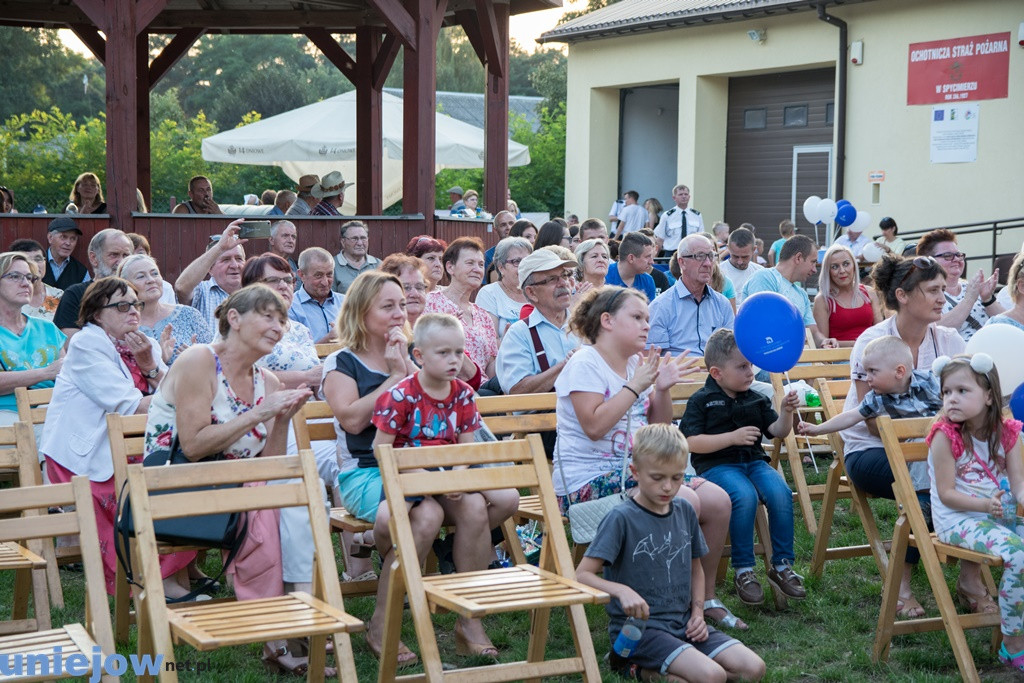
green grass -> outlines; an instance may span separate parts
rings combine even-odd
[[[872,664],[871,655],[882,583],[871,557],[827,562],[822,579],[806,577],[809,598],[777,613],[769,601],[754,609],[740,604],[731,585],[731,572],[719,590],[719,597],[751,626],[751,630],[737,636],[767,662],[767,681],[957,681],[960,677],[944,632],[900,636],[893,640],[888,663]],[[213,673],[180,673],[181,680],[256,682],[272,678],[259,661],[260,645],[199,653],[186,646],[175,649],[179,661],[201,661],[210,663]],[[525,658],[529,621],[527,615],[517,613],[488,618],[487,630],[505,662]],[[973,630],[967,636],[982,680],[1014,680],[1012,673],[1003,668],[989,649],[989,630]],[[55,625],[83,619],[82,574],[62,571],[67,608],[52,612]],[[851,545],[863,542],[859,521],[846,501],[839,502],[831,545]],[[443,660],[460,667],[487,663],[455,656],[453,637],[454,615],[435,616],[436,631]],[[552,614],[548,656],[563,656],[572,650],[572,641],[563,611]],[[359,681],[376,680],[377,663],[359,634],[352,637]],[[607,619],[603,607],[587,608],[589,625],[599,658],[608,650]],[[796,518],[796,571],[806,573],[814,544],[797,509]],[[897,512],[891,501],[872,501],[883,535],[889,533]],[[915,592],[931,616],[938,614],[922,570],[915,572]],[[0,575],[0,618],[9,618],[13,580],[9,572]],[[346,599],[345,608],[358,618],[368,619],[373,609],[373,598]],[[415,634],[407,612],[403,627],[403,640],[417,651]],[[216,573],[219,560],[210,552],[204,570]],[[810,483],[824,482],[824,466],[820,476],[808,469]],[[619,680],[601,661],[604,680]],[[135,628],[131,644],[118,648],[123,655],[133,652]],[[957,570],[951,566],[946,575],[952,586]]]

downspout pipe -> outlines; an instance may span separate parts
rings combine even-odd
[[[848,53],[848,27],[846,22],[834,16],[828,14],[825,9],[826,3],[817,4],[818,19],[839,29],[839,54],[837,67],[838,89],[835,111],[836,147],[835,200],[844,197],[847,97]]]

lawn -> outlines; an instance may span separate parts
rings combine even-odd
[[[769,601],[754,609],[740,604],[731,586],[731,573],[719,592],[724,602],[750,624],[751,630],[738,636],[767,662],[769,681],[817,680],[836,681],[959,681],[958,671],[944,632],[897,637],[893,642],[888,663],[875,665],[870,660],[880,598],[880,578],[870,557],[829,562],[821,579],[807,577],[808,598],[778,613]],[[175,651],[180,661],[199,661],[210,667],[210,673],[179,673],[182,680],[260,682],[272,677],[259,661],[260,645],[200,653],[183,646]],[[524,658],[529,624],[526,614],[512,614],[487,619],[488,633],[506,661]],[[989,631],[968,631],[968,640],[983,680],[1014,680],[1012,673],[1003,668],[989,649]],[[83,609],[82,574],[62,570],[67,608],[53,611],[54,624],[81,620]],[[449,614],[434,618],[443,660],[459,666],[487,663],[455,656],[453,637],[454,616]],[[861,542],[860,524],[844,500],[837,512],[833,545],[853,545]],[[376,680],[377,662],[358,634],[352,639],[360,681]],[[553,613],[548,652],[558,654],[569,651],[572,642],[563,613]],[[608,650],[607,621],[603,608],[590,608],[587,615],[599,658]],[[813,545],[797,509],[796,570],[803,573],[808,567]],[[896,515],[895,505],[888,501],[872,501],[883,534],[889,532]],[[0,619],[9,617],[13,579],[8,571],[0,577]],[[937,613],[922,570],[915,574],[915,592],[931,616]],[[367,620],[373,609],[373,598],[355,598],[344,601],[347,611]],[[405,642],[417,650],[411,619],[406,617],[403,632]],[[601,670],[605,680],[621,680],[602,661]],[[208,573],[217,571],[217,561],[210,552],[205,568]],[[810,483],[824,481],[824,467],[820,476],[808,469]],[[131,644],[118,649],[123,655],[133,652],[135,629]],[[947,570],[947,579],[955,580],[956,567]]]

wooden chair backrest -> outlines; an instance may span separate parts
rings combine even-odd
[[[819,378],[832,379],[848,379],[850,375],[849,361],[852,350],[851,346],[837,349],[805,349],[801,355],[797,365],[785,373],[770,373],[774,394],[778,398],[785,395],[784,382],[787,377],[794,382],[802,380],[813,386],[814,382]]]
[[[115,653],[109,607],[104,586],[104,576],[93,500],[89,480],[84,476],[75,476],[70,483],[27,486],[14,489],[5,489],[0,497],[0,541],[46,541],[56,536],[77,535],[81,538],[84,574],[86,628],[106,655]],[[76,511],[47,514],[48,509],[69,507],[75,505]]]
[[[44,424],[47,409],[52,397],[53,388],[31,389],[19,387],[14,390],[19,420],[35,425]]]
[[[328,343],[321,343],[315,344],[315,346],[318,358],[322,360],[331,354],[341,349],[342,348],[340,344],[336,342],[330,342]]]
[[[879,434],[882,441],[894,476],[893,491],[897,501],[910,523],[912,532],[917,539],[929,538],[930,534],[916,495],[915,488],[910,477],[909,464],[926,460],[928,455],[928,445],[923,441],[933,421],[934,417],[910,418],[894,420],[884,415],[876,419]]]
[[[119,494],[122,484],[127,480],[126,469],[130,461],[140,462],[144,452],[144,436],[147,420],[147,414],[122,415],[115,413],[108,413],[106,417],[114,471],[115,493]]]
[[[561,514],[556,501],[550,471],[540,436],[530,433],[525,439],[415,448],[394,448],[390,445],[380,445],[374,450],[380,466],[383,486],[388,500],[402,500],[410,496],[428,496],[448,493],[512,488],[530,489],[530,493],[538,495],[543,529],[561,529]],[[550,533],[545,536],[545,545],[550,544],[552,566],[550,570],[568,578],[575,576],[565,533]],[[406,505],[392,505],[392,531],[400,558],[403,551],[415,553],[415,546]],[[484,464],[487,467],[422,471],[427,468],[450,468]],[[414,559],[409,565],[415,565],[418,573],[419,561]]]
[[[40,485],[42,482],[39,468],[33,428],[24,421],[19,421],[10,426],[0,428],[0,469],[17,472],[20,486]]]
[[[476,404],[485,424],[498,437],[517,434],[524,434],[556,430],[556,417],[555,413],[557,397],[553,391],[543,393],[477,397]]]
[[[699,373],[701,374],[687,376],[684,380],[671,388],[671,394],[673,409],[673,420],[678,420],[682,418],[685,412],[688,400],[698,391],[703,388],[707,377],[707,373]]]
[[[819,377],[815,386],[821,400],[821,404],[824,417],[827,420],[839,415],[843,412],[844,403],[850,391],[854,390],[852,380],[827,380]],[[843,460],[844,452],[844,443],[842,437],[837,431],[828,435],[830,446],[839,458]]]
[[[327,440],[334,441],[337,437],[333,421],[334,415],[327,401],[309,401],[292,417],[292,423],[298,449],[310,449],[312,441]],[[319,422],[313,420],[321,420],[331,418],[326,422]]]

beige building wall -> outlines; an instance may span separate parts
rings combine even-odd
[[[827,10],[849,24],[849,41],[864,41],[864,64],[849,66],[845,198],[874,217],[895,216],[903,230],[1024,216],[1024,48],[1017,46],[1018,27],[1024,19],[1024,5],[1018,0],[877,0]],[[566,205],[581,215],[604,217],[617,191],[619,88],[660,83],[679,83],[678,175],[664,180],[667,188],[680,181],[691,186],[694,207],[702,211],[707,225],[724,215],[726,119],[729,77],[836,66],[839,30],[819,20],[813,11],[790,15],[580,42],[569,46]],[[931,164],[929,143],[932,105],[906,105],[909,43],[1010,31],[1009,97],[980,101],[977,162],[957,164]],[[877,203],[873,203],[868,171],[885,170]],[[1015,230],[1000,251],[1017,251],[1020,232]],[[748,29],[767,29],[763,45],[749,39]],[[991,237],[963,245],[989,251]]]

